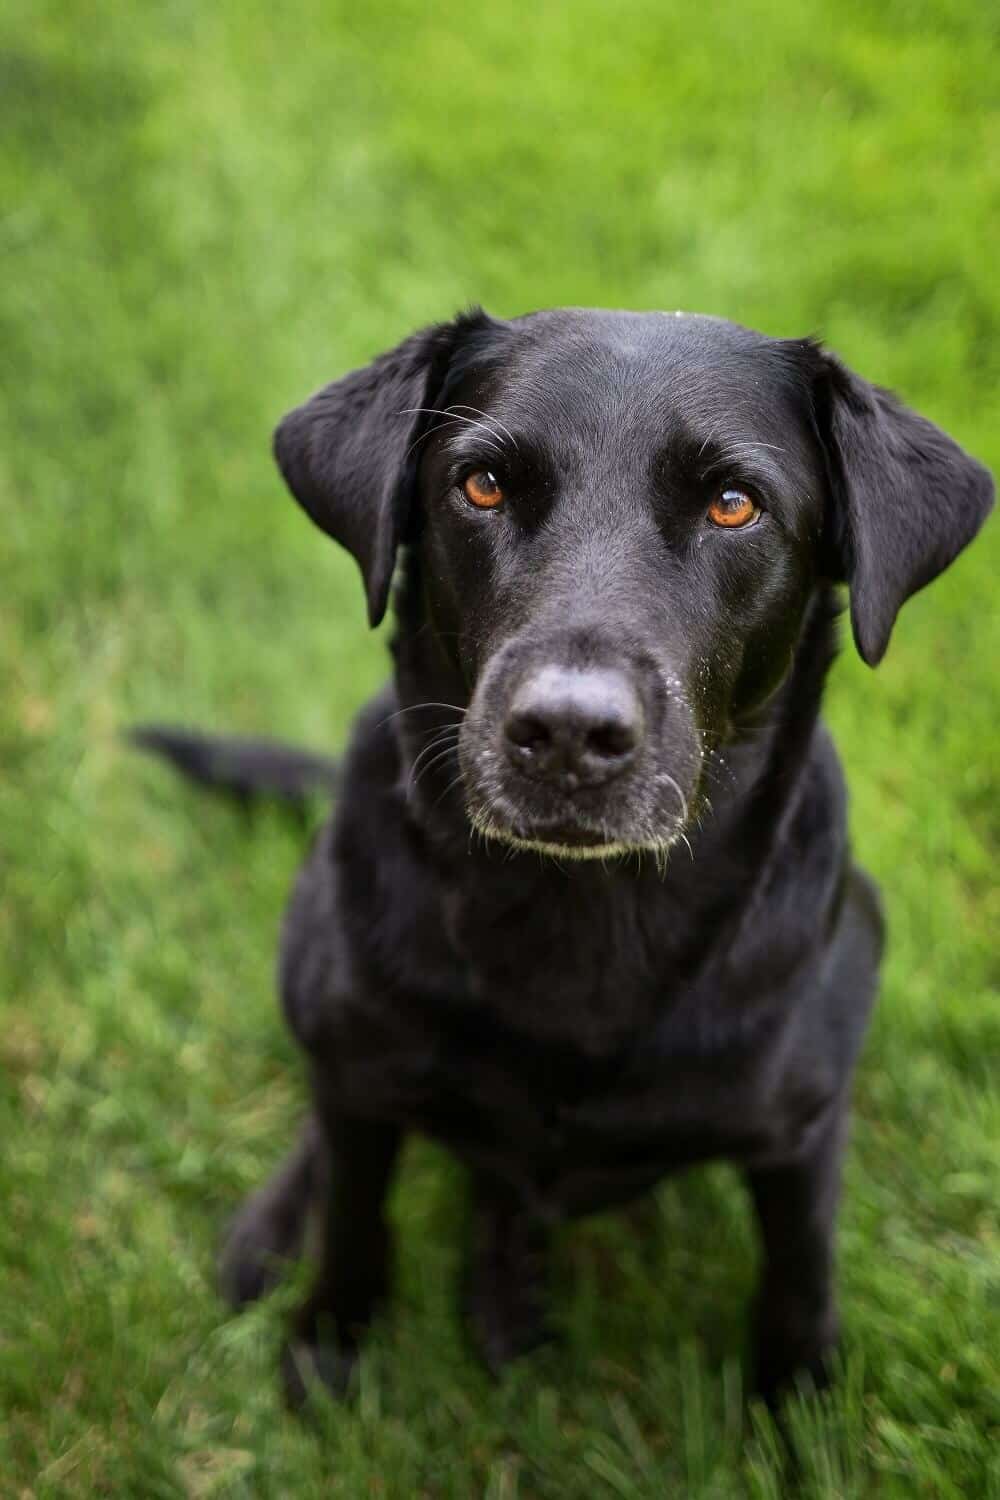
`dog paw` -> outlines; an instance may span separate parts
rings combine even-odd
[[[499,1279],[494,1271],[490,1275],[483,1266],[474,1267],[465,1290],[463,1309],[466,1325],[475,1350],[490,1373],[497,1378],[507,1364],[554,1340],[555,1335],[547,1317],[547,1300],[541,1274],[522,1264],[518,1268],[525,1273],[521,1278],[513,1272]]]
[[[293,1336],[285,1342],[280,1355],[280,1376],[286,1402],[293,1411],[301,1411],[310,1399],[318,1396],[342,1400],[349,1391],[352,1375],[357,1363],[357,1351],[344,1349],[331,1342],[311,1340],[301,1336]]]
[[[467,1309],[467,1325],[476,1353],[490,1374],[498,1379],[506,1366],[542,1347],[555,1341],[554,1331],[544,1318],[512,1320],[508,1317],[498,1316],[496,1309],[479,1308]]]
[[[267,1295],[278,1285],[289,1266],[297,1257],[299,1250],[298,1236],[288,1231],[287,1225],[262,1212],[252,1201],[234,1219],[225,1234],[217,1262],[217,1283],[221,1295],[230,1306],[237,1310]]]
[[[462,1299],[466,1325],[474,1346],[490,1373],[497,1377],[505,1365],[554,1339],[547,1317],[548,1227],[535,1215],[485,1195],[477,1205]]]
[[[754,1352],[753,1391],[774,1411],[784,1398],[798,1391],[807,1394],[820,1392],[830,1385],[838,1344],[837,1334],[820,1333],[811,1338],[774,1335],[758,1338]]]

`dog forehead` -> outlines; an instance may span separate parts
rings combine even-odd
[[[692,348],[699,345],[706,349],[749,349],[771,341],[768,336],[719,316],[685,311],[639,311],[596,308],[555,308],[530,313],[510,321],[509,327],[526,338],[550,343],[582,341],[623,350],[661,348],[669,346]]]
[[[634,436],[646,428],[661,441],[674,432],[699,440],[711,429],[730,429],[747,435],[798,413],[806,387],[798,347],[715,317],[681,313],[639,313],[568,309],[532,314],[509,325],[514,335],[502,359],[494,364],[483,393],[489,408],[511,423],[539,433],[625,429]]]

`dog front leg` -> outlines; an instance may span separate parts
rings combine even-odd
[[[319,1381],[338,1397],[345,1392],[362,1337],[378,1305],[388,1291],[390,1271],[390,1241],[384,1214],[385,1197],[401,1141],[401,1131],[395,1124],[345,1116],[321,1106],[319,1112],[325,1173],[320,1212],[319,1269],[311,1292],[295,1319],[294,1331],[282,1354],[282,1372],[287,1396],[293,1407],[303,1403],[311,1385]]]
[[[497,1377],[507,1362],[530,1351],[553,1336],[547,1322],[547,1270],[549,1233],[546,1224],[508,1188],[478,1176],[474,1185],[475,1198],[472,1225],[472,1245],[464,1292],[464,1313],[477,1350],[490,1372]]]
[[[829,1360],[836,1347],[839,1331],[833,1276],[835,1219],[839,1189],[844,1112],[839,1104],[824,1125],[816,1141],[801,1155],[786,1162],[748,1171],[747,1178],[757,1217],[763,1249],[763,1261],[755,1311],[753,1335],[754,1381],[755,1391],[773,1406],[783,1391],[804,1375],[818,1390],[829,1381]]]

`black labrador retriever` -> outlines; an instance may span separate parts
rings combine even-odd
[[[283,1356],[286,1388],[295,1401],[317,1380],[340,1392],[390,1273],[385,1194],[404,1133],[417,1129],[448,1145],[471,1170],[476,1230],[467,1286],[467,1315],[492,1369],[544,1337],[546,1239],[553,1221],[627,1202],[676,1169],[717,1157],[741,1164],[755,1208],[764,1252],[753,1325],[754,1386],[771,1401],[798,1375],[822,1383],[838,1333],[832,1274],[834,1223],[851,1077],[875,989],[883,933],[876,890],[849,857],[842,772],[818,709],[836,641],[834,585],[848,583],[854,641],[867,664],[880,661],[901,603],[939,573],[973,537],[992,504],[990,475],[938,429],[808,340],[777,340],[709,316],[564,310],[499,322],[478,311],[424,331],[316,394],[278,426],[275,455],[293,495],[359,562],[373,625],[383,618],[400,549],[394,683],[362,710],[341,772],[338,806],[300,873],[284,926],[279,978],[287,1019],[310,1062],[315,1107],[298,1147],[235,1221],[223,1258],[224,1284],[236,1304],[259,1296],[302,1245],[308,1215],[319,1219],[319,1271]],[[327,764],[263,746],[212,743],[155,730],[144,739],[202,778],[286,792],[331,776]]]

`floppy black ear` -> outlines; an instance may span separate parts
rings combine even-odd
[[[385,614],[398,545],[409,513],[415,465],[406,463],[409,450],[427,423],[426,415],[417,408],[433,408],[457,341],[472,327],[489,320],[476,313],[419,331],[363,369],[352,372],[322,389],[280,421],[274,436],[274,455],[289,489],[313,520],[356,557],[365,583],[370,625],[377,625]]]
[[[852,628],[858,651],[868,665],[876,666],[885,653],[897,613],[906,599],[942,572],[975,535],[993,504],[993,482],[990,473],[938,428],[900,403],[892,393],[862,380],[825,352],[816,413],[829,462],[833,508],[829,526],[835,568],[849,585]]]

